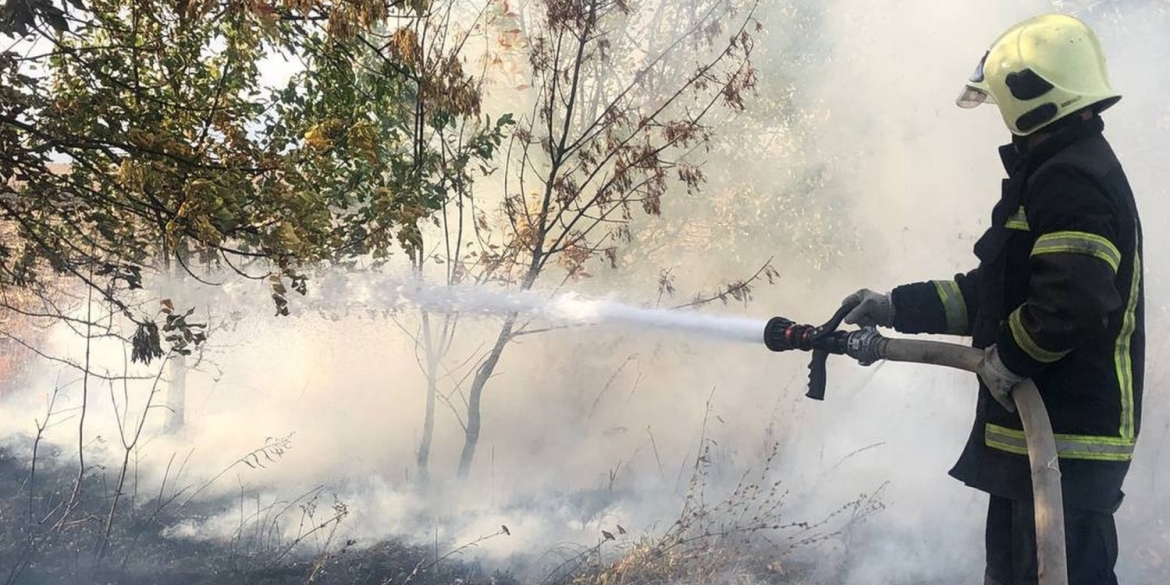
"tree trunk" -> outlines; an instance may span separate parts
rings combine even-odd
[[[424,342],[424,349],[427,361],[426,368],[427,388],[423,430],[417,457],[417,463],[420,480],[425,483],[429,481],[429,456],[432,445],[435,423],[435,412],[439,355],[438,350],[434,345],[430,322],[428,313],[423,312]]]
[[[164,430],[168,434],[173,434],[181,431],[185,423],[186,384],[188,371],[187,362],[187,356],[179,355],[174,355],[169,365],[169,382],[167,386],[167,398],[168,414]]]
[[[468,477],[478,444],[481,424],[481,400],[484,387],[491,376],[505,347],[511,338],[513,328],[517,318],[516,314],[511,314],[506,318],[495,343],[487,358],[478,370],[474,379],[468,399],[468,415],[465,434],[465,441],[460,460],[457,476],[461,479]]]

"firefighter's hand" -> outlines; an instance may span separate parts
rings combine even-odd
[[[977,369],[977,373],[982,382],[987,386],[993,398],[1010,412],[1015,412],[1016,408],[1011,393],[1012,389],[1025,378],[1014,373],[1004,365],[999,356],[997,348],[993,345],[985,350],[984,356]]]
[[[862,289],[845,298],[842,305],[856,305],[844,318],[844,323],[864,326],[873,326],[892,327],[894,320],[894,308],[890,294],[881,294],[868,289]]]

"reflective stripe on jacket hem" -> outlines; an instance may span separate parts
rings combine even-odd
[[[1132,459],[1135,441],[1131,438],[1085,435],[1055,434],[1058,457],[1066,459],[1076,459],[1106,461],[1128,461]],[[989,448],[1020,455],[1027,455],[1027,445],[1022,431],[988,423],[985,426],[985,445]]]

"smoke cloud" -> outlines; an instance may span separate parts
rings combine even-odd
[[[829,364],[829,392],[823,404],[804,399],[806,356],[770,354],[760,345],[634,328],[570,328],[522,338],[506,353],[487,391],[479,456],[466,486],[453,482],[463,432],[454,410],[440,403],[428,489],[415,482],[425,389],[416,346],[418,315],[353,309],[270,318],[262,285],[239,284],[228,296],[259,298],[255,308],[205,304],[196,315],[221,324],[186,385],[186,426],[176,435],[159,433],[163,411],[151,419],[138,473],[144,485],[201,485],[227,470],[203,495],[230,498],[244,487],[288,501],[322,486],[350,508],[342,536],[367,542],[399,534],[420,542],[464,543],[508,525],[511,537],[486,540],[475,554],[506,564],[550,549],[550,543],[596,544],[600,531],[620,524],[637,534],[673,523],[704,435],[714,440],[715,483],[730,486],[743,470],[763,466],[771,440],[782,446],[772,473],[788,490],[791,519],[820,519],[862,492],[880,491],[884,507],[821,558],[822,581],[864,584],[973,581],[982,571],[982,523],[987,498],[946,476],[971,429],[976,384],[969,374],[897,364],[860,367],[843,358]],[[761,320],[778,313],[801,322],[821,322],[852,291],[943,277],[974,267],[971,246],[987,226],[1003,172],[995,148],[1009,138],[994,107],[960,111],[952,101],[989,42],[1016,20],[1058,8],[1093,24],[1106,47],[1113,82],[1125,98],[1105,115],[1107,135],[1124,164],[1146,224],[1148,358],[1145,421],[1119,522],[1122,544],[1119,574],[1129,582],[1166,580],[1154,555],[1166,549],[1165,444],[1170,434],[1170,405],[1162,392],[1165,313],[1168,235],[1157,223],[1170,212],[1169,140],[1170,6],[1156,1],[953,3],[895,0],[765,2],[760,8],[765,29],[757,45],[760,111],[749,103],[749,124],[773,124],[755,162],[730,168],[715,156],[704,166],[713,183],[701,194],[664,200],[663,219],[684,217],[708,226],[712,238],[741,238],[734,254],[712,254],[683,235],[654,256],[662,265],[626,267],[611,279],[603,272],[577,288],[585,296],[610,296],[634,305],[655,303],[658,270],[676,268],[678,290],[690,291],[747,275],[770,257],[782,275],[774,286],[758,285],[751,304],[707,307],[703,312]],[[69,464],[81,387],[73,373],[43,364],[28,389],[5,394],[0,417],[10,447],[27,449],[55,385],[62,387],[45,440]],[[110,461],[118,455],[118,412],[140,412],[151,381],[136,382],[126,409],[119,385],[93,384],[87,437]],[[490,344],[497,321],[492,316],[467,316],[449,359],[452,369]],[[236,510],[171,529],[177,537],[216,538],[235,530]],[[767,205],[749,209],[724,201],[733,177],[748,178]],[[272,439],[291,436],[288,450],[260,465],[233,464]],[[57,354],[84,361],[84,348],[66,331],[51,339]],[[126,363],[121,348],[97,346],[92,359],[115,372]],[[211,299],[224,294],[184,282],[175,298]],[[493,117],[507,111],[507,102],[487,96]],[[769,108],[785,95],[786,109]]]

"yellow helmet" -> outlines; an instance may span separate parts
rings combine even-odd
[[[1013,134],[1023,136],[1028,135],[1072,113],[1091,106],[1099,113],[1121,99],[1110,85],[1102,48],[1095,34],[1085,23],[1071,16],[1047,13],[1016,24],[994,42],[981,61],[956,102],[960,107],[973,108],[982,103],[996,103],[1006,125]]]

